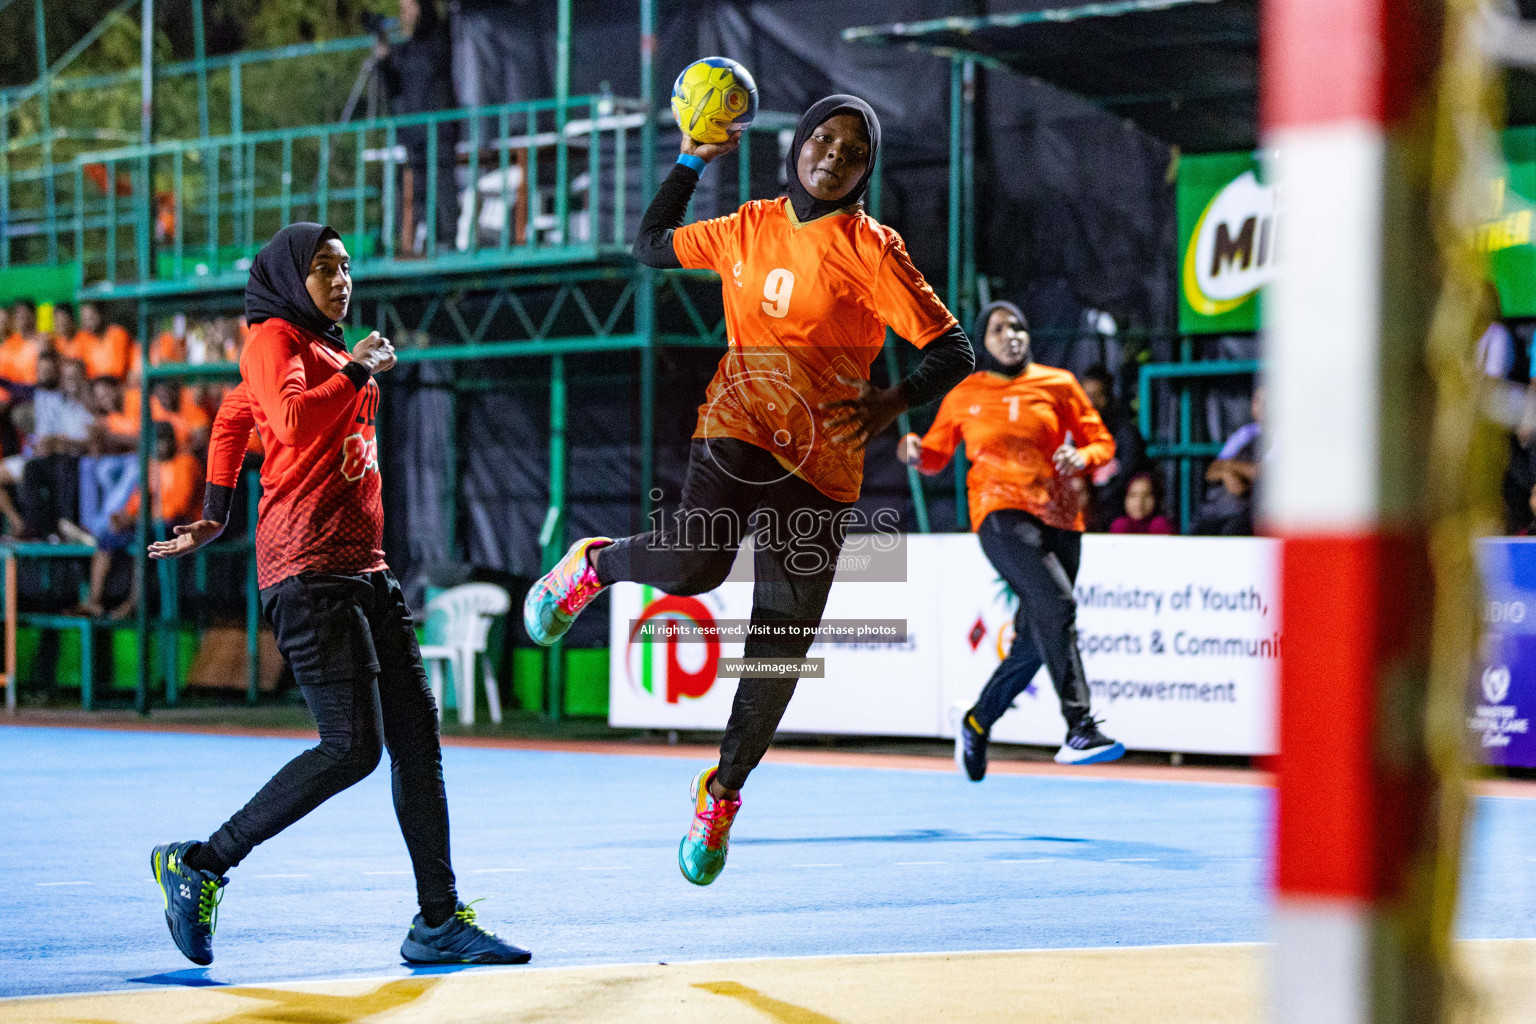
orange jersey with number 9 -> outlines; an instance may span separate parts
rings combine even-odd
[[[694,438],[735,438],[767,450],[784,466],[835,500],[851,502],[859,498],[865,445],[834,442],[825,436],[823,402],[853,396],[854,389],[838,382],[837,377],[868,380],[870,366],[882,349],[886,327],[920,348],[957,323],[912,263],[898,234],[854,207],[800,224],[787,199],[750,201],[731,215],[680,227],[672,236],[674,250],[683,267],[714,270],[720,275],[729,348],[707,390]]]

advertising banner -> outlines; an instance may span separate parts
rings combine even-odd
[[[1079,645],[1093,692],[1094,713],[1105,718],[1105,730],[1134,749],[1263,755],[1274,750],[1274,680],[1280,648],[1274,541],[1251,538],[1183,538],[1086,535],[1077,586]],[[799,733],[951,736],[950,708],[970,705],[1012,644],[1015,601],[970,534],[908,535],[908,580],[903,583],[834,583],[824,618],[849,621],[906,620],[903,642],[818,643],[808,655],[825,659],[823,677],[802,680],[780,728]],[[613,588],[609,723],[624,727],[723,729],[737,680],[715,677],[720,659],[741,656],[742,642],[644,639],[640,626],[658,620],[720,622],[747,619],[751,609],[751,583],[730,582],[708,594],[682,599],[627,583]],[[999,741],[1056,745],[1066,732],[1049,676],[1043,669],[992,732]]]
[[[1257,153],[1242,152],[1181,156],[1179,163],[1176,198],[1180,261],[1179,330],[1186,334],[1249,332],[1261,328],[1261,289],[1275,277],[1284,256],[1283,191],[1267,181]],[[1504,317],[1536,317],[1536,251],[1531,228],[1536,211],[1536,127],[1509,128],[1502,134],[1503,166],[1491,185],[1473,242],[1485,254],[1488,278],[1495,284]]]
[[[1484,623],[1482,668],[1468,687],[1468,723],[1471,752],[1484,763],[1499,766],[1536,767],[1536,740],[1528,726],[1536,705],[1536,538],[1496,538],[1478,542],[1478,561],[1484,585]]]
[[[1176,197],[1180,253],[1180,332],[1185,333],[1251,332],[1260,325],[1260,289],[1273,278],[1278,265],[1279,211],[1276,190],[1263,182],[1259,159],[1253,152],[1181,156],[1179,163]]]

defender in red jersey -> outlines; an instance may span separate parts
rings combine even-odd
[[[319,728],[321,743],[295,758],[206,841],[156,846],[151,863],[165,896],[167,922],[180,949],[196,963],[211,963],[214,914],[229,867],[331,796],[368,776],[389,749],[396,814],[413,864],[420,910],[400,950],[405,960],[427,963],[524,963],[532,956],[477,925],[474,911],[458,901],[449,854],[449,832],[435,703],[421,661],[413,620],[382,551],[383,518],[375,427],[380,391],[372,376],[395,365],[389,341],[374,333],[347,352],[338,323],[346,314],[351,295],[350,260],[337,232],[318,224],[295,224],[278,233],[256,256],[246,291],[246,316],[253,329],[241,359],[241,381],[219,410],[210,441],[208,485],[202,521],[177,528],[173,539],[150,546],[154,558],[176,557],[194,551],[223,532],[240,464],[254,428],[266,450],[255,547],[262,608]]]

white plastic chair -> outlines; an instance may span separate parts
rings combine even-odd
[[[473,724],[475,713],[474,675],[477,655],[485,654],[490,627],[495,617],[507,613],[511,602],[506,590],[493,584],[472,583],[455,587],[438,595],[428,602],[425,610],[428,617],[440,616],[439,643],[421,645],[421,656],[428,670],[431,687],[441,719],[443,703],[443,662],[452,668],[460,724]],[[484,666],[484,681],[492,722],[500,724],[502,720],[497,681],[488,659]]]

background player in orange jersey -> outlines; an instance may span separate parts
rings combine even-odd
[[[707,162],[733,149],[737,141],[705,146],[685,137],[681,156],[644,215],[635,255],[652,267],[711,269],[720,274],[729,346],[701,404],[679,511],[653,532],[620,540],[582,538],[530,593],[524,620],[536,641],[552,644],[598,591],[620,579],[644,583],[678,596],[706,592],[724,582],[752,518],[755,578],[752,622],[819,623],[861,483],[866,443],[905,410],[938,398],[972,369],[973,356],[962,330],[913,265],[898,234],[867,216],[860,204],[881,138],[878,120],[869,105],[852,96],[832,96],[813,105],[799,123],[787,160],[789,196],[750,202],[729,216],[682,226],[687,204]],[[740,804],[739,789],[764,754],[796,686],[797,677],[741,679],[717,763],[694,780],[694,823],[679,849],[680,870],[694,884],[709,884],[724,866],[729,829]],[[869,384],[868,368],[881,348],[887,326],[925,352],[915,372],[889,389]],[[802,658],[811,637],[769,640],[754,634],[745,642],[746,657]]]
[[[1090,712],[1090,692],[1077,644],[1073,587],[1080,562],[1085,473],[1113,459],[1115,442],[1074,376],[1068,371],[1032,362],[1025,315],[1010,302],[993,302],[977,318],[980,369],[947,394],[927,435],[908,434],[900,441],[898,458],[930,475],[945,467],[962,439],[972,463],[967,479],[971,523],[989,560],[1018,597],[1013,645],[971,709],[954,711],[957,763],[974,782],[984,778],[989,730],[1045,664],[1055,686],[1068,727],[1066,739],[1056,755],[1058,763],[1083,764],[1120,758],[1125,747],[1102,733]]]

